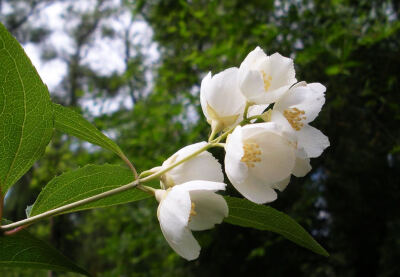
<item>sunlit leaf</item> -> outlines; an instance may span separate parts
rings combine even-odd
[[[84,140],[109,150],[121,157],[125,157],[123,153],[119,146],[112,140],[105,135],[78,113],[71,109],[62,106],[58,104],[53,104],[54,112],[54,123],[56,130],[57,130]]]
[[[30,217],[47,211],[70,203],[78,201],[127,184],[133,181],[134,177],[131,171],[123,167],[115,165],[88,165],[82,168],[68,172],[56,177],[47,184],[39,195],[32,208],[29,215]],[[109,206],[136,201],[150,197],[149,195],[136,189],[131,189],[124,192],[69,210],[69,212]]]
[[[49,94],[47,88],[41,80],[36,70],[20,45],[12,35],[8,33],[4,26],[0,23],[0,184],[1,194],[5,194],[10,187],[28,170],[43,153],[52,136],[53,128],[53,114]]]

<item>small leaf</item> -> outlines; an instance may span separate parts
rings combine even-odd
[[[53,104],[54,114],[54,123],[56,130],[60,131],[84,140],[109,150],[113,152],[119,156],[124,159],[125,156],[119,146],[113,141],[101,132],[94,126],[78,113],[73,110],[58,104]]]
[[[82,168],[68,172],[56,177],[47,184],[39,195],[33,206],[29,215],[31,217],[55,208],[87,198],[127,184],[133,181],[133,176],[131,171],[123,167],[115,165],[88,165]],[[69,212],[109,206],[131,202],[141,200],[149,197],[149,195],[136,189],[131,189],[125,191],[67,211]]]
[[[8,32],[4,26],[0,22],[0,191],[4,196],[7,191],[34,163],[43,153],[52,136],[53,130],[53,112],[49,94],[47,88],[41,80],[36,70],[22,48],[14,37]]]
[[[31,268],[52,270],[59,271],[76,272],[85,275],[90,276],[90,274],[78,266],[72,261],[61,253],[56,249],[45,242],[36,238],[26,231],[22,230],[16,234],[7,236],[0,236],[0,267],[12,267]],[[9,223],[11,222],[3,220],[3,223]]]
[[[302,227],[297,222],[287,215],[281,212],[280,212],[269,206],[255,204],[245,199],[225,196],[225,198],[229,207],[229,217],[224,220],[228,223],[244,227],[249,227],[261,230],[265,230],[277,233],[297,244],[323,256],[329,256],[328,252]]]

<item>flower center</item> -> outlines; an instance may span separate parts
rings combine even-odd
[[[247,166],[251,168],[255,167],[255,163],[260,162],[261,160],[261,151],[259,145],[256,143],[245,143],[243,146],[244,154],[242,158],[241,157],[241,162],[247,163],[246,164]]]
[[[264,86],[265,91],[268,91],[269,87],[270,89],[272,78],[271,76],[266,74],[265,71],[262,70],[261,73],[263,78]]]
[[[189,215],[189,219],[188,221],[190,222],[193,216],[197,215],[197,212],[195,210],[195,203],[193,202],[191,202],[191,210]]]
[[[306,113],[302,110],[297,109],[299,108],[291,108],[284,110],[283,114],[286,118],[294,130],[299,131],[304,125],[301,121],[306,119],[305,115],[304,117],[303,115]]]

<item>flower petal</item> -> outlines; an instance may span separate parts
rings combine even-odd
[[[241,160],[244,154],[242,139],[242,126],[237,126],[233,132],[233,133],[228,136],[227,141],[225,148],[226,152],[225,159],[225,171],[228,177],[231,182],[242,183],[247,177],[248,171],[247,167]]]
[[[206,91],[209,91],[209,87],[211,80],[211,72],[209,72],[202,80],[201,84],[200,93],[200,98],[201,106],[203,113],[206,117],[208,120],[209,118],[209,116],[207,110],[207,101],[205,95]]]
[[[264,82],[262,76],[260,72],[255,70],[247,70],[242,73],[238,76],[239,85],[241,92],[248,101],[249,102],[259,104],[268,104],[273,102],[266,103],[264,100],[266,93],[264,89]]]
[[[243,61],[240,66],[240,70],[246,70],[253,69],[257,67],[257,65],[260,61],[265,62],[267,61],[269,57],[268,57],[262,49],[258,46],[255,49],[249,53]]]
[[[193,158],[174,168],[167,173],[169,177],[173,180],[175,185],[182,184],[192,180],[204,180],[218,182],[223,182],[224,178],[221,166],[217,159],[214,158],[210,152],[205,151]],[[172,157],[176,156],[175,163],[187,157],[206,145],[206,142],[201,142],[184,147],[174,154]]]
[[[248,125],[242,127],[242,140],[252,139],[264,134],[273,133],[278,135],[282,135],[282,127],[277,124],[273,122],[265,122],[263,123],[259,123]]]
[[[295,148],[291,141],[281,132],[279,127],[273,122],[248,125],[244,127],[237,127],[233,133],[229,136],[226,145],[225,170],[230,181],[237,190],[248,199],[256,203],[263,203],[270,202],[276,199],[277,195],[273,188],[277,183],[288,177],[291,173],[294,166],[295,158]],[[248,153],[244,151],[244,144],[247,148]],[[247,155],[246,161],[242,161],[242,158]]]
[[[261,115],[264,111],[264,110],[268,108],[269,104],[264,104],[260,105],[253,105],[249,107],[248,113],[248,117],[256,116],[257,115]],[[257,120],[253,120],[252,122],[256,121]]]
[[[242,137],[243,143],[255,143],[260,147],[261,155],[261,161],[257,162],[254,167],[247,169],[249,170],[248,175],[253,174],[264,180],[264,184],[268,184],[271,185],[287,177],[290,173],[294,166],[295,158],[295,148],[291,136],[287,136],[283,134],[280,127],[276,124],[272,122],[268,122],[266,123],[260,123],[249,125],[242,127],[243,139]]]
[[[259,102],[260,104],[263,103],[272,103],[276,102],[289,90],[290,86],[291,85],[285,85],[287,86],[282,86],[276,89],[272,90],[272,89],[264,94],[264,96],[263,100]]]
[[[272,187],[275,189],[277,189],[282,192],[283,191],[285,190],[289,183],[291,178],[290,174],[289,177],[288,177],[277,183]]]
[[[188,222],[191,206],[190,196],[188,192],[189,191],[177,189],[180,186],[177,186],[168,191],[160,203],[158,209],[158,218],[164,230],[170,233],[170,235],[178,240],[180,234]]]
[[[325,102],[325,98],[324,93],[326,89],[322,84],[316,83],[306,85],[305,83],[289,90],[274,106],[274,110],[278,110],[282,113],[285,109],[292,108],[296,108],[306,113],[304,115],[306,119],[302,122],[307,123],[312,121],[316,118]]]
[[[278,53],[275,53],[270,56],[269,62],[270,61],[270,74],[272,78],[270,90],[272,91],[281,87],[286,86],[290,86],[297,82],[295,75],[293,60],[289,58],[283,56]]]
[[[307,157],[312,158],[320,156],[325,148],[326,148],[330,145],[328,137],[324,135],[321,131],[307,124],[301,130],[297,132],[298,140],[298,147],[303,149],[307,156]]]
[[[260,179],[253,175],[249,175],[245,181],[241,183],[234,182],[234,180],[231,180],[233,186],[247,199],[255,203],[260,204],[271,202],[277,199],[277,195],[273,188],[269,185],[265,185],[263,180]]]
[[[270,117],[271,122],[275,123],[283,129],[284,131],[289,132],[294,132],[294,130],[288,121],[284,116],[280,110],[277,110],[274,108],[271,113],[271,119]]]
[[[304,177],[312,168],[310,164],[310,159],[308,158],[304,159],[297,157],[296,159],[295,166],[294,166],[292,174],[297,177]]]
[[[199,244],[187,226],[180,232],[179,239],[175,236],[171,236],[171,232],[163,227],[165,226],[160,225],[163,234],[168,243],[173,250],[178,254],[187,260],[191,261],[197,259],[199,256],[201,248]]]
[[[188,227],[188,223],[191,206],[190,194],[186,191],[172,188],[162,200],[159,205],[157,214],[162,232],[170,246],[181,256],[188,260],[196,259],[199,255],[200,247],[198,243],[192,234]]]
[[[199,191],[210,191],[214,192],[220,190],[225,190],[226,185],[225,183],[208,181],[197,180],[193,180],[180,185],[173,188],[175,190],[181,190],[186,192]]]
[[[272,184],[280,181],[290,175],[295,163],[295,149],[288,139],[283,136],[271,132],[259,137],[255,137],[254,140],[259,146],[261,150],[261,161],[255,164],[253,168],[249,169],[249,174],[257,176],[264,181],[263,184]]]
[[[207,104],[221,117],[231,116],[243,113],[245,103],[245,99],[241,94],[237,82],[237,75],[238,69],[233,67],[234,68],[229,68],[215,75],[211,79],[207,79],[207,85],[201,88],[201,98],[203,98],[202,104],[203,112],[207,109],[205,104]],[[206,110],[205,114],[209,115]]]
[[[225,199],[221,196],[215,193],[210,191],[199,190],[197,191],[190,191],[191,202],[195,204],[194,209],[197,215],[192,216],[188,226],[192,230],[198,231],[205,230],[213,228],[215,224],[218,224],[222,222],[224,218],[228,216],[228,207]]]

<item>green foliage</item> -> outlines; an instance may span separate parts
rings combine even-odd
[[[48,91],[22,48],[12,35],[8,33],[4,26],[0,23],[0,86],[1,90],[0,107],[0,196],[4,196],[7,191],[34,163],[43,153],[52,136],[53,130],[53,115],[52,108]]]
[[[70,271],[89,276],[89,273],[78,266],[68,258],[62,254],[57,250],[45,242],[34,237],[27,231],[23,230],[16,234],[8,236],[0,236],[0,267],[19,267],[54,270],[57,271]],[[3,223],[8,223],[10,222],[4,220]]]
[[[277,233],[297,244],[306,248],[318,254],[325,256],[329,256],[328,252],[317,242],[293,219],[287,215],[271,207],[263,205],[258,205],[247,200],[226,196],[225,198],[229,207],[229,216],[224,220],[228,223],[245,227],[255,228],[261,230],[265,230]]]
[[[86,265],[90,271],[104,277],[125,276],[145,277],[160,276],[166,277],[187,276],[191,276],[184,266],[186,261],[177,255],[170,247],[161,233],[159,223],[156,214],[158,203],[152,199],[148,201],[140,201],[124,205],[115,206],[104,209],[95,209],[81,214],[79,227],[74,230],[69,243],[75,243],[75,255],[80,257],[81,263]]]
[[[58,104],[53,104],[54,114],[54,127],[59,131],[76,137],[92,143],[96,145],[100,146],[113,152],[124,159],[124,155],[120,147],[116,143],[106,136],[90,123],[82,116],[76,112],[71,109],[62,106]]]
[[[89,165],[73,171],[67,172],[55,178],[47,184],[39,195],[32,208],[29,215],[30,217],[70,203],[72,203],[127,184],[133,181],[133,175],[131,171],[123,167],[115,165]],[[69,212],[109,206],[136,201],[147,198],[148,194],[135,189],[131,189],[124,192],[83,205],[68,211]]]

